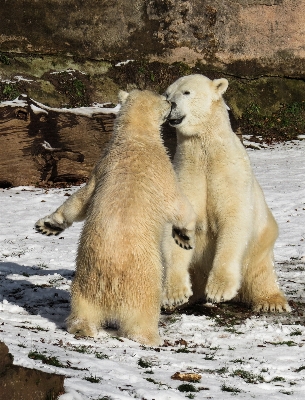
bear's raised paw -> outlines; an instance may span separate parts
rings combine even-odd
[[[180,229],[173,227],[172,232],[172,236],[174,239],[177,245],[186,250],[190,250],[194,248],[194,242],[193,238],[186,233],[184,229]]]
[[[36,222],[35,227],[36,231],[45,235],[49,236],[54,235],[56,236],[63,232],[65,228],[61,226],[61,225],[54,222],[49,221],[47,218],[42,218]]]

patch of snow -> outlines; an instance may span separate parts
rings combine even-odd
[[[22,81],[29,82],[33,82],[33,81],[32,79],[28,79],[18,75],[16,75],[15,77],[14,75],[14,80],[18,82]]]
[[[26,102],[27,96],[25,95],[21,95],[19,96],[13,100],[0,102],[0,107],[4,107],[8,106],[13,107],[26,107],[27,105],[27,100]]]
[[[128,60],[120,62],[119,61],[116,65],[115,63],[115,66],[120,66],[125,65],[131,62],[134,62],[134,60]]]
[[[42,113],[46,114],[50,111],[61,113],[63,112],[73,114],[85,116],[92,117],[97,114],[117,114],[122,106],[119,103],[114,107],[105,107],[103,104],[95,103],[90,107],[68,108],[56,108],[47,106],[39,102],[34,101],[35,104],[31,104],[31,108],[37,115]],[[14,100],[8,101],[0,102],[0,107],[4,107],[8,106],[13,107],[27,107],[26,95],[21,95]],[[24,96],[24,100],[22,97]]]
[[[34,114],[43,114],[47,115],[48,113],[47,111],[41,108],[36,106],[33,104],[30,105],[32,111],[33,111]]]

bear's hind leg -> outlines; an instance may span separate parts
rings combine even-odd
[[[291,309],[283,293],[278,286],[277,279],[274,269],[273,262],[273,257],[269,254],[256,265],[249,265],[249,266],[244,276],[239,298],[243,301],[251,305],[254,312],[289,312]]]
[[[88,300],[83,297],[79,296],[72,296],[71,307],[71,312],[69,316],[66,321],[67,327],[68,332],[77,336],[83,336],[96,337],[99,329],[102,323],[104,322],[101,311],[97,305]]]
[[[159,305],[158,308],[152,312],[152,310],[141,308],[142,309],[128,308],[128,314],[124,313],[124,316],[119,317],[119,335],[149,346],[156,346],[161,345],[162,342],[158,331],[159,313]]]

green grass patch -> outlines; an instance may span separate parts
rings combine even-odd
[[[10,63],[10,58],[6,55],[4,53],[0,52],[0,62],[5,65],[10,65],[11,61]]]
[[[305,102],[303,101],[287,104],[282,104],[279,109],[270,115],[266,115],[259,105],[253,103],[249,105],[243,114],[243,131],[247,132],[250,134],[262,136],[265,141],[284,140],[291,140],[296,138],[298,134],[303,133],[305,129]]]
[[[150,368],[152,367],[152,363],[150,361],[143,359],[145,358],[141,358],[139,359],[137,364],[142,368]]]
[[[109,359],[109,356],[103,353],[97,352],[96,351],[95,356],[96,358],[101,359]]]
[[[241,378],[247,383],[256,384],[265,382],[264,378],[260,375],[256,375],[248,371],[242,370],[243,369],[238,369],[232,372],[231,376],[235,377],[237,376]]]
[[[300,330],[296,330],[298,329],[294,330],[290,333],[290,336],[298,336],[302,335],[302,331]]]
[[[66,368],[66,366],[59,361],[57,357],[53,356],[47,356],[45,355],[35,351],[31,351],[28,355],[28,357],[35,360],[39,360],[43,363],[48,365],[52,365],[57,367]]]
[[[298,344],[293,341],[285,341],[281,342],[265,342],[275,346],[279,346],[286,345],[290,347],[294,346],[298,346],[296,345]]]
[[[181,392],[198,392],[198,390],[194,385],[187,383],[185,383],[180,385],[176,388]]]
[[[98,377],[94,376],[90,376],[88,377],[84,377],[84,380],[86,380],[92,383],[99,383],[102,379]]]
[[[272,382],[281,382],[285,381],[285,378],[278,376],[274,377],[271,381]]]
[[[229,386],[225,384],[224,384],[221,386],[221,390],[226,392],[235,393],[240,393],[241,391],[241,390],[235,387]]]
[[[92,348],[90,345],[89,347],[85,345],[82,345],[78,346],[72,346],[71,350],[75,351],[79,353],[86,354],[91,354],[92,352]]]
[[[233,360],[230,362],[242,364],[245,363],[245,360],[239,359],[234,359],[236,360]]]
[[[152,378],[145,378],[147,381],[155,384],[159,384],[159,382],[158,382]]]
[[[190,353],[191,351],[185,347],[184,348],[180,348],[176,350],[176,353]]]
[[[20,94],[20,90],[17,83],[10,83],[0,82],[0,97],[1,101],[8,101],[13,100],[19,96]]]

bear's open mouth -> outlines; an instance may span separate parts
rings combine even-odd
[[[185,117],[183,115],[183,117],[175,119],[169,119],[169,122],[171,126],[175,126],[181,124],[181,123]]]

